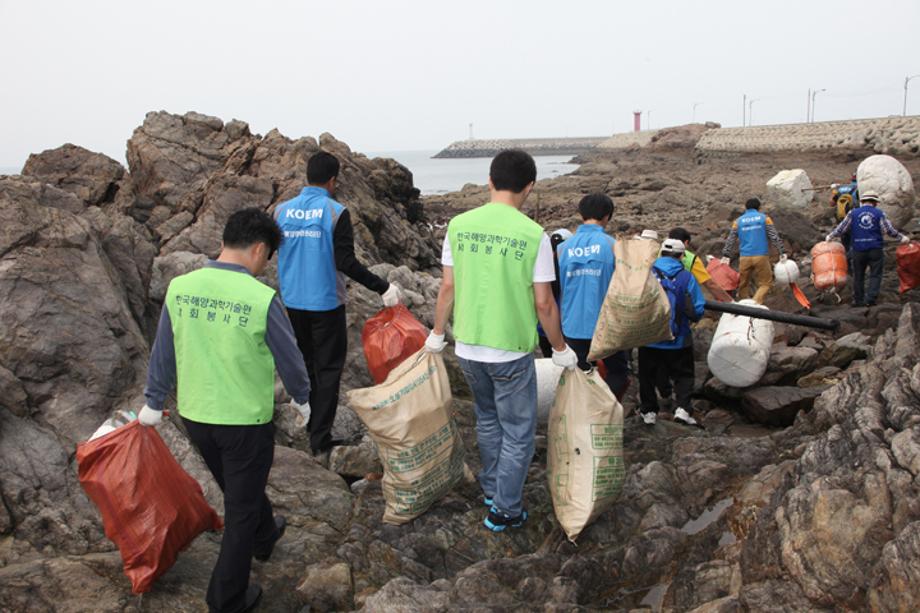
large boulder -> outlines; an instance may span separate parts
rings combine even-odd
[[[857,180],[860,194],[875,192],[881,199],[880,208],[886,213],[894,225],[899,228],[907,224],[915,215],[915,209],[916,197],[910,172],[894,157],[887,155],[873,155],[862,161],[857,168]]]
[[[61,147],[30,155],[21,173],[74,194],[87,205],[98,205],[113,201],[119,188],[119,184],[125,173],[124,167],[114,160],[104,155],[70,144],[66,144]]]
[[[18,380],[27,395],[27,412],[52,428],[64,440],[74,442],[87,438],[130,388],[142,381],[148,348],[141,329],[132,312],[118,269],[112,264],[89,222],[67,211],[42,205],[41,201],[26,197],[11,199],[0,190],[0,273],[0,364]]]
[[[742,395],[741,406],[746,416],[754,422],[772,426],[791,426],[800,410],[811,410],[816,398],[825,390],[827,386],[819,386],[803,388],[791,386],[765,386],[749,390]]]
[[[782,208],[802,209],[811,203],[815,197],[811,182],[806,172],[802,169],[781,170],[767,182],[767,200],[772,204]]]

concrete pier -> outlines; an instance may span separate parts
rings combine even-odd
[[[535,156],[564,155],[578,155],[591,150],[609,137],[546,138],[524,139],[483,139],[458,141],[453,143],[435,155],[434,158],[469,158],[492,157],[502,150],[513,148],[522,149]]]

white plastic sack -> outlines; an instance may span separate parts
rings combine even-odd
[[[774,279],[777,286],[782,287],[787,287],[793,283],[796,283],[799,277],[799,269],[796,263],[790,259],[777,262],[774,267]]]
[[[535,360],[535,365],[537,385],[537,414],[538,422],[542,424],[547,423],[552,406],[554,402],[559,382],[563,369],[562,367],[554,365],[551,358],[541,358]]]
[[[792,170],[783,170],[778,173],[767,182],[767,199],[770,204],[780,207],[801,209],[811,203],[814,198],[814,191],[811,190],[812,184],[806,172],[802,169],[794,169]]]
[[[881,200],[880,209],[884,211],[894,225],[899,229],[910,221],[915,213],[915,203],[916,197],[911,176],[907,170],[898,160],[888,155],[873,155],[862,161],[857,169],[857,179],[859,194],[865,194],[871,192],[878,194]]]
[[[732,387],[747,387],[758,382],[766,370],[774,337],[774,327],[772,321],[739,315],[724,313],[719,320],[707,358],[707,363],[712,374],[725,384]],[[748,298],[737,303],[741,305],[758,308],[768,308]]]

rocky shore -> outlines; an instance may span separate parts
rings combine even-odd
[[[416,521],[398,527],[381,524],[383,501],[374,446],[349,408],[340,405],[335,434],[350,442],[333,453],[329,470],[315,463],[280,390],[278,394],[276,453],[267,493],[290,524],[271,561],[254,567],[254,578],[267,589],[260,611],[654,610],[707,612],[817,610],[905,611],[920,608],[920,364],[920,308],[917,290],[899,296],[890,244],[880,306],[855,309],[804,284],[817,315],[842,321],[836,334],[778,325],[767,374],[747,389],[728,388],[709,376],[704,360],[717,320],[705,318],[696,329],[697,401],[706,430],[689,429],[662,418],[653,429],[629,416],[624,433],[628,477],[618,503],[570,544],[555,521],[546,484],[546,433],[541,431],[525,494],[531,518],[523,529],[495,536],[480,527],[483,511],[475,483],[463,484]],[[98,514],[77,483],[74,449],[115,409],[139,407],[153,330],[168,281],[216,254],[225,218],[245,205],[269,209],[301,189],[305,158],[320,147],[334,152],[344,164],[339,197],[352,211],[359,257],[405,289],[410,308],[425,325],[432,324],[443,225],[450,217],[488,199],[482,187],[421,200],[408,170],[392,160],[369,159],[328,135],[292,140],[275,131],[255,136],[244,122],[151,112],[127,142],[128,166],[71,144],[32,156],[19,175],[0,177],[0,439],[0,609],[14,611],[200,611],[220,535],[202,534],[143,599],[131,595],[117,552],[103,534]],[[617,203],[611,231],[621,235],[682,225],[692,232],[698,254],[717,253],[729,223],[749,195],[765,195],[766,181],[782,168],[805,168],[816,185],[845,180],[871,147],[805,153],[737,151],[731,158],[704,156],[695,148],[700,135],[680,131],[657,146],[591,152],[574,174],[539,182],[525,210],[548,228],[577,226],[576,204],[584,194],[602,190]],[[768,210],[807,278],[809,249],[832,225],[832,212],[823,193],[807,210]],[[370,385],[359,337],[364,321],[380,308],[379,296],[353,285],[349,289],[349,350],[344,389]],[[159,428],[180,463],[201,483],[211,504],[222,510],[221,493],[175,420]],[[476,470],[475,421],[469,392],[450,355],[453,412]],[[767,305],[792,312],[799,308],[787,293],[775,289]],[[920,157],[900,157],[917,182],[920,178]],[[635,406],[635,387],[624,405]]]

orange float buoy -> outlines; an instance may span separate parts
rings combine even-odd
[[[812,263],[812,282],[815,288],[822,291],[840,289],[846,285],[848,269],[845,248],[841,243],[823,241],[818,243],[811,249]]]

